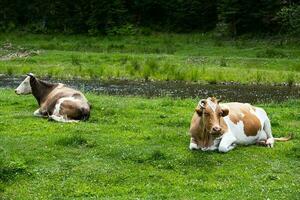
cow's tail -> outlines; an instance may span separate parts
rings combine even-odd
[[[276,138],[275,136],[274,140],[277,141],[285,142],[291,139],[292,139],[293,135],[292,134],[288,134],[290,135],[284,137],[280,137]]]

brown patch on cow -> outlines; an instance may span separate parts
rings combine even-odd
[[[199,140],[199,135],[201,134],[199,134],[202,130],[200,128],[200,119],[201,119],[197,112],[196,111],[193,115],[190,126],[190,130],[189,131],[191,136],[197,140],[198,138]]]
[[[48,96],[58,85],[59,84],[54,84],[43,81],[40,80],[33,76],[30,76],[30,84],[32,91],[33,96],[35,97],[39,105],[40,105],[46,100]]]
[[[74,119],[81,119],[82,114],[81,110],[81,106],[80,104],[81,102],[69,100],[66,100],[61,103],[60,108],[59,114],[67,118]]]
[[[261,127],[260,121],[257,116],[250,112],[246,112],[248,113],[244,113],[245,115],[242,120],[244,124],[244,130],[246,135],[249,136],[253,136],[257,135],[258,131],[262,128]]]
[[[261,128],[260,120],[258,118],[253,112],[255,112],[256,108],[253,106],[249,104],[235,103],[227,103],[229,104],[225,104],[230,108],[229,117],[232,122],[236,124],[240,121],[242,121],[244,125],[244,131],[247,136],[255,136]]]

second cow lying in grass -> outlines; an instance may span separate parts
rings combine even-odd
[[[190,145],[190,149],[213,150],[217,149],[221,152],[227,152],[234,148],[236,144],[248,145],[257,143],[269,147],[273,147],[275,140],[280,141],[285,141],[291,138],[273,138],[272,134],[270,121],[265,111],[261,108],[255,107],[249,104],[239,103],[233,103],[219,104],[218,100],[214,98],[202,99],[196,108],[191,124],[190,129],[191,138]]]
[[[24,81],[19,85],[15,91],[18,95],[31,94],[31,92],[36,99],[40,107],[34,113],[35,116],[47,117],[56,121],[63,122],[76,122],[80,120],[87,120],[90,115],[90,105],[84,95],[80,92],[66,86],[60,83],[49,83],[38,79],[32,74],[28,74]]]

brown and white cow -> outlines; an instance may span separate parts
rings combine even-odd
[[[50,83],[37,79],[34,75],[30,73],[20,85],[15,90],[16,94],[20,95],[31,94],[35,97],[40,107],[34,112],[34,116],[47,117],[56,121],[63,122],[76,122],[80,120],[87,120],[90,115],[90,105],[84,95],[80,92],[74,89],[67,87],[63,84],[59,83]]]
[[[290,137],[274,138],[272,134],[270,121],[265,111],[261,108],[255,107],[247,103],[236,103],[238,102],[231,103],[219,104],[219,100],[213,97],[200,100],[193,115],[190,127],[190,131],[191,138],[189,147],[191,150],[196,149],[200,149],[204,151],[217,149],[221,152],[227,152],[233,149],[236,144],[248,145],[251,144],[260,144],[269,147],[273,147],[275,140],[282,141],[286,141],[290,139]]]

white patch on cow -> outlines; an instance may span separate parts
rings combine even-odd
[[[79,122],[79,120],[75,120],[65,119],[62,115],[58,116],[54,115],[49,116],[49,119],[51,119],[55,121],[60,122],[70,123]]]
[[[198,150],[199,149],[198,145],[192,142],[191,142],[189,146],[189,149],[192,150]]]
[[[232,130],[231,132],[230,127],[228,127],[228,131],[221,136],[221,141],[218,147],[219,152],[223,152],[223,153],[227,152],[231,150],[236,146],[236,142],[237,140],[235,136],[234,137]]]
[[[213,111],[214,113],[217,107],[217,105],[211,101],[209,99],[207,102],[209,106]]]
[[[199,147],[195,142],[193,138],[193,137],[190,138],[190,142],[189,149],[192,150],[198,150],[199,148]]]
[[[15,89],[16,94],[21,95],[31,94],[32,92],[32,90],[30,84],[30,76],[27,76],[23,82]]]

